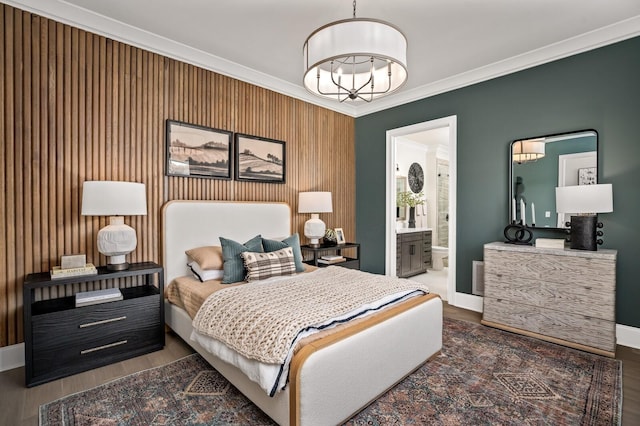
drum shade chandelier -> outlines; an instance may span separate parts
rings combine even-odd
[[[538,139],[523,140],[515,141],[512,146],[513,162],[521,163],[532,162],[544,157],[545,155],[545,138],[536,138]]]
[[[391,93],[401,87],[407,80],[406,56],[407,40],[400,30],[385,21],[363,18],[356,18],[356,1],[353,1],[353,18],[332,22],[316,30],[308,37],[303,46],[304,64],[305,69],[303,82],[306,89],[316,95],[341,102],[348,100],[361,100],[370,102],[374,99]]]

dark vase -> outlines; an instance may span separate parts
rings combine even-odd
[[[409,216],[408,227],[411,228],[415,228],[415,207],[409,207]]]

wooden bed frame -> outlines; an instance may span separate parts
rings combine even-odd
[[[440,351],[442,344],[442,303],[437,295],[425,295],[366,319],[354,327],[350,327],[307,345],[294,356],[291,365],[289,385],[273,397],[269,397],[257,384],[251,381],[237,368],[220,360],[190,339],[192,329],[191,320],[186,311],[165,301],[165,320],[168,326],[190,345],[245,395],[276,422],[282,425],[317,425],[338,424],[348,419]],[[165,268],[165,285],[170,284],[173,279],[187,274],[185,250],[203,245],[219,245],[219,235],[243,242],[259,234],[266,238],[286,237],[291,234],[291,211],[286,203],[193,201],[172,201],[163,206],[163,264]]]

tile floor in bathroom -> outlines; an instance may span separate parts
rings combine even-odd
[[[429,269],[427,273],[414,276],[407,279],[415,281],[425,284],[429,287],[430,291],[439,295],[440,295],[443,300],[447,300],[447,292],[448,272],[448,268],[446,267],[441,270],[435,270]]]

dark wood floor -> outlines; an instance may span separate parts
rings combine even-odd
[[[189,354],[193,351],[176,335],[169,333],[163,350],[58,380],[31,388],[24,388],[24,367],[0,373],[0,425],[26,425],[31,426],[38,425],[38,409],[40,405],[70,394],[85,390],[120,377],[142,370],[166,364]],[[618,346],[616,358],[623,361],[623,426],[640,425],[640,350]],[[482,314],[445,305],[444,316],[479,323]]]

